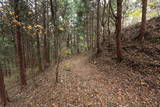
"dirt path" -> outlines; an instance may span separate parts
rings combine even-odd
[[[97,69],[96,71],[96,67],[88,63],[88,57],[86,56],[78,56],[80,57],[76,57],[67,61],[68,62],[64,62],[67,64],[67,63],[71,65],[70,70],[77,75],[83,79],[87,80],[88,78],[89,80],[89,76],[94,75],[95,72],[96,74]]]
[[[94,65],[88,62],[88,56],[80,55],[64,61],[60,65],[60,82],[56,87],[54,83],[55,79],[55,72],[53,71],[45,73],[42,77],[35,82],[39,85],[35,89],[35,87],[30,88],[24,92],[14,96],[15,101],[9,104],[8,107],[159,107],[159,101],[158,103],[159,95],[159,91],[155,90],[150,91],[147,87],[138,86],[141,85],[137,83],[141,77],[136,76],[135,74],[129,71],[124,71],[120,69],[119,70],[115,69],[112,65],[108,65],[103,69],[98,68]],[[144,86],[145,84],[143,81],[142,83]]]
[[[99,72],[95,65],[88,63],[88,57],[86,56],[80,55],[82,56],[75,57],[69,60],[65,61],[62,65],[67,65],[70,67],[68,71],[67,69],[66,72],[69,72],[70,73],[70,77],[64,76],[64,81],[67,81],[67,83],[64,85],[67,87],[69,83],[68,82],[69,81],[70,83],[72,80],[72,86],[67,88],[73,88],[70,90],[78,90],[68,93],[69,94],[74,96],[71,97],[75,97],[75,100],[74,105],[72,101],[71,105],[72,104],[75,106],[80,106],[84,107],[88,106],[95,107],[104,107],[108,105],[108,107],[118,107],[118,105],[117,104],[112,102],[112,98],[108,95],[110,93],[106,92],[111,90],[110,86],[105,86],[105,84],[108,84],[108,81],[104,79],[105,77],[102,72]],[[62,66],[63,71],[65,71],[65,68],[63,67]],[[66,75],[69,74],[67,73],[66,73]],[[70,101],[66,102],[69,103]],[[75,93],[77,95],[74,95]],[[70,97],[69,95],[68,97]]]
[[[70,64],[70,72],[72,76],[76,77],[75,79],[71,78],[71,79],[76,80],[77,78],[77,82],[74,84],[80,84],[76,87],[81,87],[81,83],[86,85],[82,85],[82,87],[80,90],[84,93],[80,94],[84,97],[81,97],[80,101],[81,103],[79,104],[84,104],[85,106],[91,104],[91,106],[96,107],[94,106],[105,107],[142,107],[146,106],[151,107],[160,106],[159,101],[160,95],[160,91],[158,87],[154,87],[155,83],[147,84],[147,81],[151,82],[150,81],[149,77],[147,79],[140,75],[138,75],[129,69],[116,67],[112,65],[108,65],[104,67],[97,68],[95,65],[88,63],[88,57],[82,55],[82,56],[75,57],[65,62],[66,64]],[[91,96],[83,96],[85,94],[89,95],[87,94],[92,93]],[[88,91],[89,92],[85,92],[85,87]],[[76,92],[79,93],[79,91]]]

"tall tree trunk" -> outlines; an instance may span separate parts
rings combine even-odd
[[[111,43],[110,37],[111,33],[110,28],[110,16],[108,16],[108,23],[107,21],[108,29],[108,46],[112,45],[111,44],[110,41]]]
[[[96,43],[97,46],[97,52],[95,53],[99,54],[100,52],[100,42],[99,44],[100,40],[100,0],[98,0],[97,3],[97,35],[96,33],[97,37],[97,42],[96,40],[97,44]]]
[[[0,65],[0,95],[1,101],[3,104],[5,106],[7,102],[7,97],[5,87],[4,80],[4,76],[2,70],[1,63]]]
[[[91,32],[92,28],[91,26],[92,20],[91,12],[89,12],[89,16],[90,14],[89,18],[89,22],[88,26],[89,32],[89,50],[91,50],[92,46],[92,32],[91,34],[92,30]]]
[[[54,3],[53,0],[50,0],[51,12],[52,20],[54,27],[54,38],[55,52],[55,60],[56,64],[58,60],[57,61],[58,57],[58,37],[59,39],[58,35],[58,31],[57,18],[57,0],[54,0]]]
[[[47,30],[46,21],[47,23],[46,18],[46,3],[44,0],[43,5],[43,26],[44,30],[43,28],[44,33],[43,31],[44,36],[43,40],[44,44],[43,51],[44,65],[44,68],[47,68],[48,64],[48,58],[47,54],[48,56],[47,52],[48,54],[47,43]]]
[[[103,28],[103,32],[102,36],[103,38],[103,42],[104,42],[106,38],[105,37],[105,24],[106,26],[105,17],[106,5],[107,1],[106,3],[106,0],[102,0],[104,1],[103,9],[102,20],[102,24],[101,24]]]
[[[117,56],[118,60],[122,60],[122,55],[121,42],[121,38],[120,40],[121,36],[121,27],[122,13],[122,4],[123,0],[117,0],[117,11],[116,24],[116,44],[117,48],[116,46],[117,52]]]
[[[59,69],[60,57],[59,53],[60,49],[60,43],[59,39],[60,41],[58,33],[58,29],[57,20],[58,22],[57,15],[57,0],[54,0],[54,4],[53,6],[53,1],[51,0],[50,1],[51,10],[52,20],[55,30],[54,28],[54,35],[55,39],[54,37],[55,41],[54,39],[55,44],[54,42],[55,46],[55,56],[56,70],[56,83],[58,83]]]
[[[74,39],[74,44],[73,49],[75,49],[76,50],[75,53],[77,50],[77,49],[76,45],[77,47],[76,42],[76,35],[75,34],[73,35]]]
[[[77,37],[76,40],[76,44],[77,52],[79,55],[80,51],[79,44],[80,46],[79,41],[80,40],[79,35],[75,36]]]
[[[50,30],[49,21],[50,21],[48,7],[48,3],[47,6],[47,56],[46,60],[49,65],[50,65],[50,43],[49,36],[50,38],[50,33],[49,28]]]
[[[43,71],[42,66],[41,53],[40,49],[40,45],[39,34],[37,32],[36,36],[37,42],[37,51],[38,63],[39,72],[42,72]]]
[[[21,88],[22,88],[27,85],[26,78],[26,74],[25,76],[26,71],[24,65],[24,61],[22,49],[22,34],[20,30],[21,28],[19,24],[16,24],[17,31],[16,32],[17,45],[16,48],[17,46],[18,59],[18,63],[20,71],[21,86]],[[19,17],[19,11],[20,13],[19,6],[19,0],[14,0],[15,12],[16,19],[19,23],[20,22]]]
[[[67,44],[67,48],[71,47],[70,46],[70,34],[69,33],[65,36],[67,36],[67,42],[66,40]]]
[[[144,39],[144,35],[146,30],[146,21],[147,7],[147,0],[142,0],[142,19],[140,31],[140,36],[139,34],[138,40],[142,41]]]
[[[40,45],[40,41],[39,34],[36,30],[36,32],[37,46],[37,52],[38,64],[39,72],[42,72],[43,71],[42,66],[41,54]],[[37,0],[35,0],[35,15],[37,16],[38,15],[37,12]],[[38,18],[37,20],[38,17],[35,18],[35,23],[38,24]]]
[[[91,40],[91,47],[93,50],[94,44],[94,11],[92,11],[91,22],[91,33],[92,31]]]
[[[71,54],[73,54],[73,36],[74,35],[70,34],[71,42],[70,48],[71,50]]]
[[[109,0],[108,3],[108,13],[107,20],[108,32],[108,44],[109,48],[111,44],[110,41],[111,43],[110,37],[111,33],[110,26],[110,14],[111,16],[110,7],[111,9],[110,4],[111,0]]]
[[[86,38],[87,46],[87,50],[91,49],[90,48],[90,46],[89,42],[90,44],[89,39],[89,13],[87,13],[87,17],[86,28]]]
[[[22,40],[22,44],[23,42],[22,46],[22,50],[23,54],[22,53],[23,57],[23,59],[24,63],[23,61],[24,67],[24,69],[28,69],[27,68],[26,55],[25,48],[26,50],[26,43],[24,37],[23,35]]]

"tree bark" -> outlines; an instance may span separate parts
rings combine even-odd
[[[49,57],[48,55],[50,55],[48,54],[48,41],[47,41],[48,29],[47,29],[49,25],[47,24],[48,22],[47,22],[47,17],[46,17],[46,8],[48,8],[48,7],[46,7],[46,2],[45,1],[43,2],[43,27],[45,28],[43,30],[44,30],[44,33],[43,34],[44,34],[43,42],[44,42],[44,47],[43,48],[44,67],[47,68],[49,64],[49,59],[48,59]],[[47,13],[48,14],[48,13]],[[47,16],[48,16],[48,15]]]
[[[51,11],[52,21],[55,29],[54,30],[54,38],[55,36],[54,40],[55,44],[54,42],[55,46],[55,62],[57,66],[56,67],[56,83],[58,83],[59,70],[60,58],[59,52],[60,50],[60,39],[58,38],[60,38],[58,33],[58,29],[57,20],[58,22],[57,13],[57,0],[54,0],[54,5],[53,6],[53,1],[51,0],[50,1]]]
[[[66,40],[67,44],[67,48],[71,47],[70,46],[70,34],[69,33],[65,36],[67,36],[67,42]]]
[[[100,0],[98,0],[97,3],[97,35],[96,33],[97,37],[97,42],[96,40],[97,44],[97,52],[95,53],[99,54],[100,52],[100,42],[99,44],[100,40]]]
[[[102,0],[104,1],[103,8],[102,20],[101,24],[103,28],[103,32],[102,36],[103,38],[103,42],[105,42],[105,38],[106,40],[105,35],[105,27],[106,23],[105,18],[106,4],[106,0]]]
[[[146,30],[146,21],[147,7],[147,0],[142,0],[142,19],[140,31],[140,36],[139,34],[138,40],[141,41],[144,39],[144,35]]]
[[[2,104],[5,106],[7,102],[7,97],[5,87],[4,80],[4,76],[2,70],[1,63],[0,66],[0,96]]]
[[[91,47],[93,50],[94,44],[94,11],[92,11],[91,22],[91,33],[92,31],[91,36]]]
[[[108,44],[109,48],[111,44],[110,41],[111,43],[110,37],[111,33],[110,26],[110,18],[111,14],[110,9],[111,8],[110,4],[111,0],[109,0],[108,3],[108,13],[107,20],[108,32]]]
[[[123,0],[117,0],[117,10],[116,23],[116,44],[117,56],[118,60],[122,60],[122,55],[121,42],[120,37],[121,39],[121,27],[122,13],[122,4]]]
[[[87,13],[86,28],[86,38],[87,46],[87,50],[91,49],[90,48],[90,44],[88,43],[90,43],[89,38],[89,13]]]
[[[37,31],[36,32],[37,46],[37,52],[38,64],[39,72],[42,72],[43,71],[42,66],[41,52],[40,47],[40,42],[39,38],[40,40],[39,35]],[[35,0],[35,14],[36,16],[38,15],[37,12],[37,0]],[[37,16],[36,19],[35,20],[36,24],[38,24]]]
[[[18,63],[20,71],[21,86],[21,88],[22,88],[27,85],[26,78],[26,74],[25,76],[26,71],[24,65],[24,61],[22,49],[22,35],[20,29],[21,31],[21,26],[18,24],[16,24],[16,29],[17,27],[16,36],[17,42],[16,46],[17,44],[16,48],[17,46],[18,59]],[[19,13],[20,11],[18,7],[19,7],[19,0],[14,0],[15,8],[15,13],[16,19],[19,23],[20,22],[19,17]]]
[[[79,42],[79,38],[80,40],[79,35],[75,36],[78,37],[76,39],[76,43],[77,53],[79,54],[80,53]]]
[[[50,21],[49,14],[49,7],[48,9],[49,4],[47,2],[47,37],[48,35],[47,40],[47,60],[46,60],[49,65],[50,65],[50,39],[49,41],[50,33],[50,29],[49,31],[50,27],[49,22]]]

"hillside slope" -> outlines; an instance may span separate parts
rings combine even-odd
[[[139,95],[139,104],[146,105],[150,107],[156,107],[155,102],[159,100],[160,98],[160,17],[159,17],[151,19],[147,23],[147,29],[143,43],[140,43],[134,39],[138,36],[140,27],[140,23],[128,27],[124,29],[123,30],[122,44],[123,52],[123,61],[119,63],[114,59],[116,59],[115,42],[113,38],[110,46],[107,40],[102,47],[103,47],[103,51],[100,55],[95,61],[97,62],[97,66],[101,69],[99,70],[107,73],[112,74],[114,74],[113,73],[112,70],[110,72],[105,70],[110,66],[111,66],[111,70],[112,69],[116,69],[117,72],[115,72],[114,75],[120,79],[117,83],[122,83],[120,81],[125,84],[120,84],[128,87],[123,87],[125,88],[133,91],[133,94]],[[129,89],[132,87],[134,89]],[[156,104],[160,105],[159,103]],[[112,37],[114,37],[113,34]],[[136,99],[136,97],[133,98]],[[127,81],[129,82],[124,82]]]
[[[123,28],[122,46],[123,52],[123,56],[124,60],[121,62],[123,63],[127,66],[137,71],[142,71],[139,73],[143,73],[145,74],[149,73],[154,74],[160,73],[160,22],[160,17],[159,17],[151,19],[147,23],[147,30],[145,34],[145,37],[143,42],[139,42],[134,39],[139,35],[140,23],[128,27],[124,29]],[[110,47],[108,42],[107,40],[104,44],[103,42],[103,50],[104,50],[101,55],[102,59],[103,59],[102,62],[108,58],[110,58],[111,60],[109,61],[113,63],[116,56],[115,55],[115,42],[112,38],[112,41]],[[103,57],[107,57],[107,58],[103,58]],[[112,37],[114,37],[113,35]]]

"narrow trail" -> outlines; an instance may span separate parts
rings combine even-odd
[[[95,74],[97,70],[96,67],[88,63],[88,57],[86,56],[78,56],[80,57],[76,57],[67,61],[67,62],[64,63],[72,65],[71,66],[71,68],[70,68],[73,73],[74,73],[83,79],[86,80],[90,78],[90,76]]]
[[[79,55],[64,61],[60,64],[60,75],[59,79],[60,81],[56,87],[54,83],[55,79],[55,71],[47,72],[39,79],[38,78],[36,82],[38,85],[38,87],[33,87],[13,97],[18,100],[9,104],[8,107],[144,107],[142,106],[146,103],[143,102],[151,103],[151,107],[152,107],[152,103],[153,103],[153,107],[156,107],[154,105],[158,105],[158,97],[147,90],[147,91],[144,89],[137,86],[136,82],[136,78],[139,78],[132,73],[127,73],[122,71],[118,71],[111,66],[113,65],[109,65],[104,69],[104,73],[102,69],[97,68],[97,66],[89,63],[88,61],[88,57],[83,55]],[[141,94],[142,91],[146,91],[145,95]],[[144,98],[141,97],[143,96]],[[149,101],[151,100],[152,102]]]
[[[65,61],[63,65],[64,65],[66,64],[70,66],[70,70],[67,71],[65,71],[70,73],[71,77],[68,78],[67,76],[64,80],[65,81],[72,81],[72,86],[76,89],[78,89],[78,91],[76,91],[76,96],[73,95],[73,96],[78,98],[77,101],[74,106],[88,106],[95,107],[93,106],[104,107],[104,106],[111,107],[118,107],[118,105],[117,104],[112,102],[111,100],[113,99],[111,93],[111,87],[107,85],[109,81],[106,78],[105,80],[105,75],[101,72],[99,72],[96,66],[89,63],[88,62],[88,57],[82,55],[77,57],[77,56],[72,58],[72,59]],[[66,69],[62,67],[63,71],[64,70]],[[69,83],[64,84],[67,86]],[[72,80],[67,80],[70,79]]]

